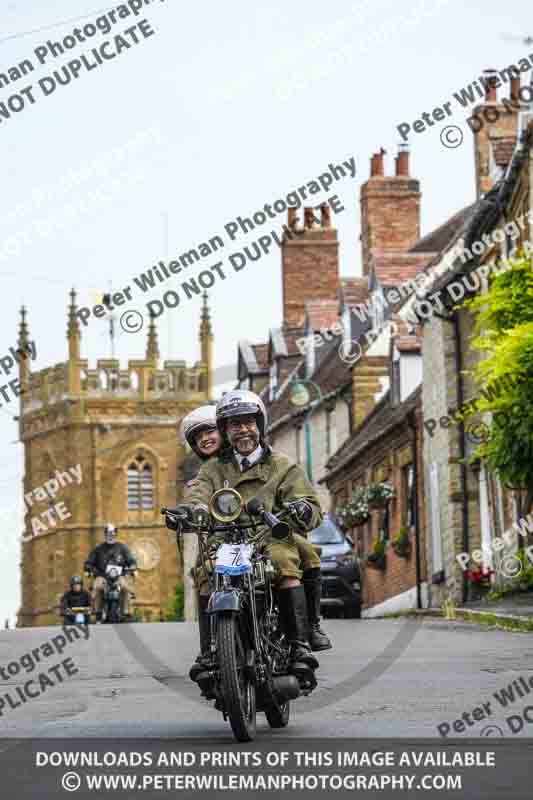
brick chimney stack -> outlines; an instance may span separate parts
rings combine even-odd
[[[337,231],[331,224],[330,208],[324,205],[319,211],[308,208],[303,208],[303,224],[299,223],[298,218],[302,210],[288,209],[288,228],[293,232],[291,236],[285,235],[283,239],[282,254],[283,325],[285,329],[303,326],[305,317],[305,305],[308,300],[336,300],[339,282],[339,271]]]
[[[409,176],[409,153],[406,145],[400,145],[396,161],[395,176],[384,176],[383,157],[386,152],[382,149],[371,157],[371,178],[361,187],[361,234],[363,275],[368,275],[371,256],[378,251],[384,254],[408,250],[420,237],[420,200],[421,196],[419,181]]]
[[[476,190],[477,198],[487,193],[494,184],[494,174],[491,174],[491,166],[506,164],[513,150],[517,135],[518,111],[526,108],[526,104],[520,100],[520,74],[512,74],[508,98],[499,102],[497,88],[502,82],[493,69],[484,71],[484,77],[488,83],[485,87],[485,101],[472,110],[470,125],[474,133],[475,164],[476,170]]]

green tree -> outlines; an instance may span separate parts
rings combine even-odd
[[[488,467],[495,472],[506,486],[527,491],[522,513],[527,514],[533,505],[533,360],[533,271],[530,261],[522,251],[507,271],[490,278],[488,294],[478,296],[466,304],[476,316],[475,332],[472,347],[481,351],[484,356],[476,368],[475,375],[481,387],[482,398],[476,402],[477,412],[491,412],[492,418],[489,438],[478,447],[474,457],[484,459]]]
[[[164,613],[165,621],[182,621],[184,618],[184,586],[182,582],[179,582],[175,587],[174,595],[169,600]]]

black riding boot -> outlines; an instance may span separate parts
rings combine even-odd
[[[198,597],[198,619],[200,642],[200,653],[190,670],[189,675],[191,680],[197,682],[199,675],[212,668],[210,648],[210,625],[207,610],[209,599],[209,595],[201,594]]]
[[[303,580],[307,604],[307,608],[309,639],[309,643],[312,651],[319,651],[332,648],[332,643],[324,631],[320,628],[320,613],[321,583],[320,568],[305,570]]]
[[[298,679],[300,683],[312,688],[317,685],[314,676],[314,670],[318,668],[318,662],[309,649],[307,641],[307,615],[305,591],[303,585],[295,587],[280,589],[278,595],[281,628],[291,646],[291,665],[290,670]]]

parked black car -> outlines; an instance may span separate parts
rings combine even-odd
[[[344,616],[350,618],[361,618],[361,576],[358,559],[353,549],[353,543],[347,535],[339,528],[331,514],[326,514],[322,523],[308,534],[309,541],[320,547],[321,568],[322,576],[322,593],[321,606],[322,610],[337,609],[344,612]]]

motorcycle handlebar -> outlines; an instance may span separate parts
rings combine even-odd
[[[279,540],[287,538],[290,532],[289,526],[275,515],[267,511],[262,503],[258,498],[254,497],[249,500],[246,506],[246,509],[250,515],[259,517],[271,530],[274,538]]]
[[[179,519],[187,520],[188,516],[187,512],[183,509],[175,508],[166,508],[164,507],[160,509],[160,513],[163,514],[173,516]]]

